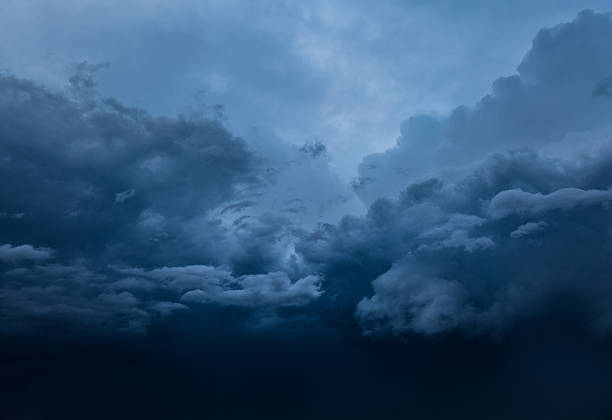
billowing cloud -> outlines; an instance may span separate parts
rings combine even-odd
[[[393,150],[364,158],[353,191],[332,169],[326,146],[316,141],[297,147],[262,129],[254,129],[244,141],[228,132],[221,114],[211,117],[154,117],[143,110],[130,108],[96,93],[94,74],[101,65],[78,65],[68,93],[52,92],[26,80],[4,75],[0,81],[0,126],[1,176],[17,181],[0,185],[2,242],[36,244],[24,249],[4,244],[3,254],[30,256],[3,258],[3,300],[9,303],[3,317],[27,320],[91,311],[81,318],[100,329],[144,331],[154,319],[195,311],[202,306],[253,312],[258,320],[316,315],[322,322],[341,323],[354,318],[367,334],[434,334],[457,329],[473,332],[503,331],[519,317],[540,311],[554,296],[569,295],[592,313],[591,326],[603,332],[612,318],[605,303],[612,297],[607,264],[612,226],[609,222],[612,150],[610,140],[612,103],[604,91],[612,68],[610,16],[585,11],[572,22],[541,31],[518,68],[518,74],[496,80],[491,93],[473,107],[458,107],[448,117],[417,115],[402,123],[401,136]],[[366,211],[354,192],[368,205]]]
[[[6,213],[25,213],[18,221],[2,218],[0,222],[5,240],[13,242],[24,237],[33,243],[42,243],[67,254],[87,256],[92,251],[110,258],[174,258],[171,248],[179,246],[187,247],[191,240],[185,229],[185,221],[192,220],[232,196],[240,184],[250,182],[250,155],[241,139],[235,138],[215,120],[152,117],[144,111],[126,108],[113,99],[98,99],[94,91],[83,92],[82,82],[73,86],[81,96],[73,97],[51,92],[31,82],[4,75],[0,80],[0,149],[3,156],[0,172],[5,180],[0,187],[1,210]]]
[[[392,149],[366,157],[361,164],[355,186],[361,197],[370,203],[379,196],[395,196],[409,183],[422,178],[443,173],[448,176],[496,151],[526,147],[538,149],[548,145],[552,147],[574,133],[591,132],[610,129],[611,123],[612,102],[605,96],[607,81],[612,70],[612,53],[607,47],[612,37],[612,28],[609,15],[584,11],[572,22],[541,30],[536,37],[530,50],[517,68],[517,74],[497,79],[492,85],[492,92],[472,107],[459,106],[447,117],[420,115],[409,118],[402,124],[401,135]],[[574,139],[574,147],[580,147],[580,140]]]
[[[304,231],[322,221],[334,221],[361,205],[351,189],[330,169],[323,144],[315,143],[300,147],[288,145],[274,136],[260,134],[249,143],[232,135],[219,120],[196,117],[154,117],[143,110],[127,108],[114,99],[102,99],[95,89],[95,74],[103,65],[78,64],[68,93],[52,92],[32,82],[10,76],[0,77],[0,150],[3,156],[0,173],[5,181],[0,187],[2,241],[14,243],[24,238],[34,245],[0,245],[0,268],[6,281],[0,289],[4,320],[16,329],[60,322],[78,329],[143,332],[157,316],[165,317],[194,303],[255,308],[303,306],[322,295],[322,278],[306,270],[291,248]],[[129,274],[115,267],[147,267]]]
[[[355,317],[366,334],[432,334],[459,329],[471,333],[498,332],[510,327],[522,317],[538,314],[556,299],[566,299],[590,314],[589,328],[598,331],[609,331],[612,272],[607,261],[612,254],[611,193],[612,144],[610,138],[612,103],[604,94],[593,95],[594,86],[599,93],[612,68],[612,56],[605,46],[612,42],[612,21],[610,16],[584,11],[572,22],[540,31],[518,69],[518,75],[496,80],[492,92],[473,107],[459,107],[447,117],[416,116],[404,122],[397,146],[384,153],[366,157],[360,167],[361,177],[354,186],[363,199],[372,203],[365,217],[347,217],[335,226],[323,226],[298,245],[306,259],[325,273],[327,294],[348,307],[356,303]],[[373,293],[367,297],[367,286],[371,281]]]
[[[94,271],[83,264],[42,263],[10,269],[0,276],[3,284],[0,288],[0,317],[4,320],[1,332],[36,331],[41,328],[51,330],[61,326],[58,332],[95,334],[121,332],[142,334],[157,317],[166,317],[179,310],[187,310],[190,306],[204,304],[265,310],[265,316],[269,316],[278,307],[306,305],[321,296],[321,278],[313,275],[293,281],[284,273],[279,272],[235,277],[226,269],[207,266],[166,267],[150,270],[111,267]]]
[[[612,274],[608,262],[612,249],[612,225],[609,190],[594,190],[595,186],[612,184],[611,174],[600,170],[612,164],[612,156],[603,149],[598,157],[567,161],[555,161],[551,172],[549,158],[542,158],[526,153],[511,153],[492,157],[459,182],[442,185],[422,201],[406,200],[407,194],[402,194],[399,199],[380,199],[374,203],[365,219],[341,224],[338,228],[320,233],[318,246],[304,245],[304,251],[314,260],[328,259],[328,293],[334,293],[334,273],[354,265],[378,267],[379,272],[372,272],[374,296],[362,299],[357,306],[355,316],[367,334],[403,334],[412,332],[432,334],[459,328],[472,333],[502,331],[522,317],[538,314],[552,300],[561,296],[590,312],[590,329],[606,332],[610,326],[609,303],[612,299]],[[351,278],[357,287],[368,279],[368,275]],[[415,223],[398,222],[408,219]]]

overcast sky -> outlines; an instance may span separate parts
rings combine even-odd
[[[576,1],[376,1],[3,1],[0,7],[0,273],[0,419],[246,419],[392,419],[611,419],[612,410],[612,16],[604,2]]]
[[[124,1],[64,0],[5,0],[0,7],[0,67],[56,88],[64,86],[72,64],[82,61],[111,64],[98,74],[100,93],[158,114],[173,114],[201,106],[223,104],[230,127],[244,137],[253,126],[276,134],[285,141],[298,144],[317,139],[327,144],[335,167],[345,179],[356,175],[358,161],[366,154],[383,151],[395,143],[401,121],[418,112],[445,114],[460,104],[472,104],[487,93],[495,77],[512,74],[540,28],[572,19],[579,9],[607,10],[606,0],[480,1],[307,1],[262,1],[128,0]]]

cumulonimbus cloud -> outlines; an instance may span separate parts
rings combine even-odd
[[[328,294],[338,294],[350,302],[358,300],[355,315],[365,334],[432,334],[458,329],[472,333],[498,331],[508,328],[519,318],[537,313],[555,296],[564,296],[590,313],[590,327],[598,331],[609,330],[611,323],[612,275],[608,262],[612,249],[610,190],[612,184],[611,101],[604,95],[593,95],[593,87],[600,86],[612,69],[612,55],[606,45],[612,42],[611,16],[584,11],[572,22],[541,31],[518,68],[518,75],[497,79],[490,94],[473,107],[459,107],[446,118],[419,116],[406,120],[396,146],[384,153],[365,157],[355,189],[365,200],[372,203],[365,217],[344,219],[340,224],[320,230],[300,247],[310,260],[325,267]],[[366,298],[350,294],[349,288],[361,290],[371,280],[374,294]]]
[[[606,332],[612,324],[609,256],[612,252],[610,207],[612,180],[612,102],[605,91],[612,69],[612,23],[610,16],[585,11],[572,22],[539,32],[515,75],[496,79],[490,93],[473,107],[458,107],[448,117],[414,116],[403,122],[396,147],[364,159],[354,189],[368,207],[364,214],[352,191],[331,169],[323,146],[313,143],[301,148],[288,145],[271,135],[255,132],[246,140],[233,136],[218,118],[156,117],[97,95],[84,65],[69,94],[48,91],[32,82],[9,76],[0,77],[0,176],[11,181],[0,184],[0,214],[21,216],[0,217],[2,243],[30,245],[0,247],[2,317],[15,325],[32,326],[71,319],[99,329],[145,331],[153,320],[205,305],[287,314],[293,310],[316,311],[321,323],[354,318],[366,334],[438,334],[459,328],[472,333],[508,329],[516,319],[541,310],[557,295],[569,296],[590,311],[592,328]]]

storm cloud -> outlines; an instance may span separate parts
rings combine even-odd
[[[57,70],[26,66],[0,74],[0,370],[0,417],[5,418],[375,418],[520,418],[607,419],[611,414],[612,280],[612,15],[584,10],[566,23],[542,2],[499,5],[504,20],[481,2],[317,2],[300,5],[181,1],[178,10],[168,3],[127,2],[116,16],[90,3],[62,0],[63,8],[33,7],[9,1],[15,24],[30,19],[35,33],[0,41],[13,65],[28,54],[30,38],[54,33],[47,45],[74,44],[70,73],[57,83]],[[440,97],[475,100],[483,73],[506,65],[481,66],[488,56],[519,61],[515,73],[495,79],[488,93],[474,104],[447,108]],[[206,90],[180,112],[172,113],[178,97],[172,90],[199,89],[194,80],[203,81]],[[555,25],[540,30],[521,60],[514,50],[529,26]],[[389,121],[397,125],[404,117],[396,144],[385,151]],[[423,27],[447,27],[449,34],[431,34]],[[345,166],[363,156],[356,175]],[[406,28],[431,35],[415,40]],[[137,91],[146,85],[147,94],[131,102]],[[496,39],[495,54],[484,49]],[[554,2],[565,11],[570,2]]]
[[[607,47],[612,33],[609,15],[583,11],[572,22],[541,30],[533,41],[533,45],[517,68],[517,74],[496,79],[490,93],[473,106],[459,106],[446,117],[423,115],[412,116],[403,122],[400,135],[395,146],[383,153],[367,156],[360,165],[359,176],[355,185],[362,198],[370,203],[380,195],[396,196],[409,182],[444,172],[453,174],[496,151],[523,148],[540,149],[545,147],[563,149],[563,141],[570,141],[575,148],[585,143],[584,139],[567,140],[573,135],[590,135],[610,129],[610,115],[612,104],[604,95],[594,95],[608,78],[612,67],[612,54]]]
[[[518,74],[495,80],[491,93],[472,107],[458,107],[448,117],[414,116],[405,121],[396,146],[384,153],[365,157],[352,190],[332,169],[325,144],[313,141],[297,148],[265,130],[253,129],[247,140],[236,137],[224,126],[223,115],[158,117],[99,95],[95,77],[110,64],[77,64],[65,92],[55,91],[7,74],[1,80],[0,134],[3,157],[0,170],[6,182],[0,187],[3,239],[0,257],[5,267],[4,302],[22,301],[21,305],[6,305],[5,318],[31,307],[63,316],[89,308],[94,323],[144,331],[156,312],[166,315],[196,304],[260,308],[307,307],[308,316],[331,321],[353,316],[365,334],[439,333],[459,328],[473,333],[505,330],[517,318],[534,312],[555,294],[570,294],[593,311],[593,328],[604,331],[611,318],[605,307],[612,291],[605,280],[609,273],[605,261],[609,248],[611,185],[610,100],[601,92],[612,69],[612,58],[606,46],[612,38],[611,16],[584,11],[572,22],[540,31],[518,68]],[[65,290],[64,282],[77,285]]]
[[[416,333],[432,334],[461,328],[468,333],[501,332],[525,316],[533,316],[556,299],[569,296],[576,306],[587,308],[592,317],[587,328],[601,332],[610,329],[610,313],[607,307],[612,295],[609,264],[611,233],[610,217],[612,149],[610,125],[612,101],[592,94],[594,86],[600,86],[612,69],[612,59],[606,46],[612,41],[611,16],[584,11],[573,22],[540,31],[518,69],[518,75],[498,79],[493,85],[493,92],[473,107],[459,107],[446,118],[415,116],[405,122],[397,146],[384,153],[366,157],[360,167],[361,175],[354,186],[363,199],[372,203],[365,217],[344,219],[339,225],[321,231],[302,247],[311,260],[327,267],[329,294],[344,275],[353,277],[336,291],[354,302],[358,297],[345,291],[348,283],[361,290],[370,279],[375,293],[358,301],[355,317],[367,335]]]
[[[220,120],[189,117],[153,117],[145,111],[125,107],[116,100],[101,97],[96,90],[95,73],[106,66],[78,64],[66,92],[52,92],[28,80],[4,75],[0,80],[0,146],[3,157],[0,169],[4,181],[0,187],[1,221],[4,244],[0,248],[0,262],[4,267],[2,294],[4,324],[11,329],[64,322],[63,328],[98,328],[102,330],[144,332],[156,313],[167,314],[197,302],[234,306],[265,307],[303,305],[320,296],[320,278],[293,266],[290,276],[277,270],[289,267],[293,255],[287,248],[303,228],[321,218],[337,218],[347,211],[347,202],[353,194],[330,170],[321,147],[316,154],[288,145],[259,142],[256,148],[229,133]],[[186,276],[200,279],[191,289],[177,289],[170,286]],[[300,176],[309,176],[315,183],[301,188]],[[226,265],[234,265],[240,276],[234,278]],[[178,277],[166,285],[163,273]],[[37,245],[10,243],[25,240]]]

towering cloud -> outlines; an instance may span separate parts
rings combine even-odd
[[[4,75],[0,80],[0,174],[7,182],[0,184],[0,215],[3,318],[25,328],[58,319],[75,321],[75,328],[95,327],[102,330],[145,331],[154,320],[185,312],[189,308],[213,307],[239,312],[257,324],[257,319],[307,319],[344,328],[352,321],[367,335],[419,333],[429,335],[460,329],[472,333],[504,331],[518,319],[545,311],[550,302],[566,296],[590,314],[592,330],[607,331],[612,325],[609,255],[612,251],[610,214],[612,203],[612,102],[607,92],[612,68],[612,21],[610,16],[584,11],[572,22],[539,32],[515,75],[495,80],[491,93],[472,107],[458,107],[448,117],[414,116],[403,123],[396,147],[364,159],[353,191],[331,169],[325,145],[316,141],[297,148],[262,130],[253,130],[245,141],[232,135],[219,117],[154,117],[143,110],[130,108],[96,93],[94,73],[108,65],[77,65],[68,93],[51,92],[30,81]]]
[[[349,303],[359,300],[354,315],[366,334],[438,333],[459,328],[473,333],[503,330],[522,317],[540,313],[554,300],[563,297],[590,312],[590,328],[600,331],[611,328],[612,273],[608,261],[612,252],[611,217],[612,157],[612,103],[605,93],[612,66],[612,21],[610,16],[584,11],[573,22],[540,31],[518,69],[518,75],[496,79],[492,92],[473,107],[459,107],[444,119],[420,115],[406,120],[396,146],[385,153],[365,157],[356,188],[362,199],[372,203],[365,218],[346,218],[337,226],[320,230],[301,246],[310,260],[325,267],[328,293],[337,293]],[[372,279],[374,295],[360,299],[359,295]]]
[[[584,11],[572,22],[541,30],[533,41],[532,47],[518,67],[516,75],[498,78],[493,84],[492,92],[472,107],[459,106],[447,117],[440,118],[426,115],[414,116],[404,121],[395,147],[383,153],[368,156],[361,162],[356,188],[362,198],[370,203],[380,196],[395,196],[410,182],[445,171],[448,176],[496,151],[521,148],[562,148],[563,141],[569,141],[576,147],[585,139],[572,137],[609,129],[612,104],[606,95],[606,86],[612,72],[612,53],[608,47],[612,34],[609,15]]]

